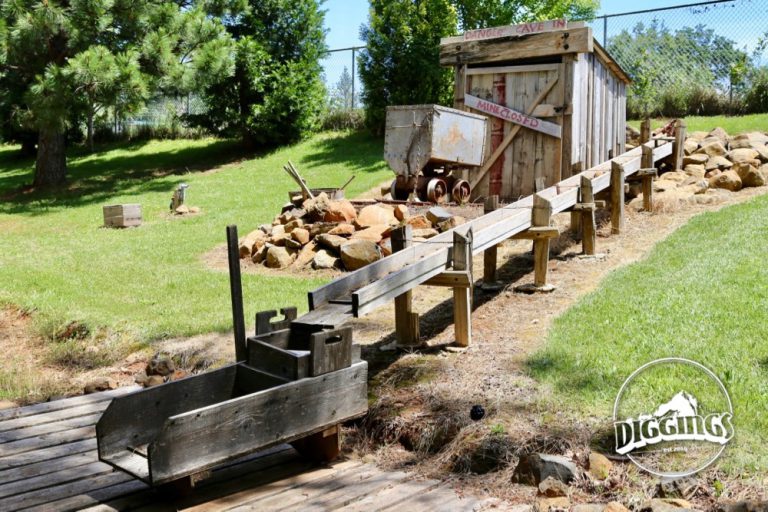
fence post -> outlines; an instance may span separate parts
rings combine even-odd
[[[351,68],[352,72],[352,100],[351,109],[355,109],[355,64],[356,60],[355,56],[356,52],[356,47],[352,47],[352,64]]]
[[[625,196],[624,192],[625,174],[623,165],[614,160],[611,163],[611,214],[612,234],[620,234],[624,226],[624,200]]]
[[[603,47],[607,49],[607,21],[608,17],[607,16],[603,16],[603,28],[604,32],[603,43]]]

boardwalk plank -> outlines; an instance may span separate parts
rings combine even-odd
[[[26,452],[5,457],[0,458],[0,475],[2,475],[2,471],[38,462],[76,454],[96,450],[97,443],[95,438],[88,439],[42,449],[32,452]]]
[[[94,462],[99,460],[95,451],[85,451],[70,456],[66,456],[53,459],[45,460],[23,466],[1,471],[0,472],[0,486],[11,482],[47,474],[69,468],[80,466]],[[0,466],[1,468],[4,460],[0,459]]]
[[[93,462],[87,465],[70,468],[40,476],[17,481],[4,485],[0,485],[0,499],[11,496],[54,486],[100,474],[112,472],[112,467],[106,464],[99,462]]]
[[[12,455],[50,447],[95,437],[95,426],[91,425],[84,427],[71,429],[23,439],[16,441],[0,444],[0,457],[4,457]]]
[[[142,389],[137,386],[126,386],[113,390],[68,398],[46,402],[24,407],[7,409],[0,411],[0,422],[12,419],[41,414],[98,402],[108,401],[115,397],[124,395]]]
[[[0,433],[0,448],[2,448],[2,444],[53,433],[76,428],[95,425],[102,413],[95,414],[78,417],[26,428],[11,430]]]
[[[25,509],[24,512],[65,512],[87,510],[94,510],[86,507],[95,507],[102,512],[109,512],[129,510],[138,503],[144,503],[158,499],[157,494],[150,490],[146,484],[138,480],[132,480],[127,482],[105,487],[92,491],[87,491],[77,495]],[[119,499],[112,501],[117,506],[103,505],[99,504],[105,501],[109,502],[115,498]]]
[[[43,489],[20,494],[3,500],[2,505],[6,510],[19,510],[30,507],[47,504],[56,501],[86,493],[91,494],[95,491],[106,487],[131,481],[136,481],[133,477],[121,472],[114,472],[108,474],[100,475]]]

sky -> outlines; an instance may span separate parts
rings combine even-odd
[[[695,13],[688,9],[661,12],[657,15],[672,30],[701,23],[717,29],[717,33],[736,41],[739,47],[754,48],[758,38],[768,27],[768,0],[737,0],[730,4],[721,4],[705,8],[697,8]],[[326,42],[330,50],[363,45],[359,37],[360,26],[368,21],[368,0],[326,0],[322,6],[326,10],[325,21],[327,31]],[[632,11],[676,6],[694,3],[698,0],[644,0],[631,2],[627,0],[602,0],[597,15],[616,14]],[[352,69],[352,51],[331,53],[323,63],[328,84],[336,83],[344,68]],[[641,21],[646,22],[652,20],[654,15],[645,14],[612,18],[608,18],[608,34],[612,35]],[[593,26],[595,39],[603,41],[602,19]]]

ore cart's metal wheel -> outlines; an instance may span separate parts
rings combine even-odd
[[[393,200],[403,201],[407,200],[410,194],[410,190],[407,188],[399,188],[397,179],[392,181],[390,188],[390,194]]]
[[[428,182],[427,187],[427,196],[428,200],[437,203],[444,201],[448,189],[444,180],[437,178],[433,178]]]
[[[459,204],[463,204],[469,201],[471,192],[471,188],[469,182],[461,179],[457,179],[454,184],[452,190],[452,197],[455,202]]]

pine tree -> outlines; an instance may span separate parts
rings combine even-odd
[[[0,104],[1,126],[5,140],[23,140],[23,134],[37,133],[37,156],[33,186],[37,187],[60,186],[66,181],[66,130],[84,117],[88,125],[89,141],[92,137],[94,116],[108,105],[130,110],[140,105],[149,91],[180,93],[233,72],[233,59],[230,40],[219,21],[212,14],[223,15],[238,7],[237,0],[217,2],[206,0],[155,2],[144,0],[5,0],[0,13],[0,89],[7,93]]]
[[[217,133],[240,136],[246,147],[274,146],[299,140],[318,128],[325,101],[325,90],[319,61],[326,51],[323,23],[324,13],[320,8],[321,0],[250,0],[246,15],[228,20],[227,28],[237,42],[237,60],[234,80],[208,87],[203,94],[208,110],[204,115],[196,116],[194,121]]]

